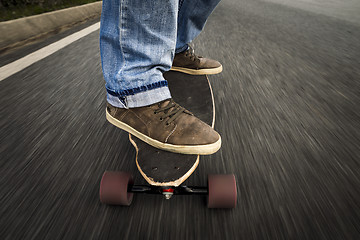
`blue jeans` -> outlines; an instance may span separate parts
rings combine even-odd
[[[103,0],[100,33],[100,46],[103,74],[106,82],[107,100],[111,105],[122,108],[142,107],[156,103],[171,97],[166,81],[163,77],[163,72],[170,70],[175,52],[180,52],[186,50],[187,46],[202,30],[208,17],[215,8],[220,0]]]

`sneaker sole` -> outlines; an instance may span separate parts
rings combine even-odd
[[[197,69],[199,70],[186,68],[178,67],[171,67],[171,69],[169,70],[176,71],[177,71],[193,75],[211,75],[221,73],[223,69],[221,65],[220,67],[208,69]]]
[[[113,117],[109,114],[106,109],[106,118],[110,123],[119,128],[129,133],[150,145],[156,148],[171,152],[184,154],[207,155],[213,154],[219,150],[221,146],[221,138],[219,135],[219,140],[215,143],[204,145],[195,145],[191,146],[187,145],[175,145],[161,142],[157,140],[151,138],[136,130],[130,126],[124,123]]]

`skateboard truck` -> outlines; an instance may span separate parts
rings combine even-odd
[[[170,199],[174,195],[203,195],[207,196],[208,208],[234,208],[236,205],[237,193],[235,176],[231,174],[229,175],[208,175],[208,186],[188,186],[184,185],[176,186],[165,186],[143,185],[135,185],[131,173],[121,172],[110,172],[105,172],[102,178],[100,186],[100,200],[104,203],[114,205],[121,205],[126,206],[130,205],[134,194],[162,194],[166,199]]]
[[[100,200],[104,203],[114,205],[122,205],[126,206],[130,205],[134,194],[162,194],[166,199],[170,199],[174,195],[203,195],[207,196],[208,204],[208,208],[234,208],[236,205],[237,193],[235,176],[231,174],[227,175],[208,175],[208,186],[188,186],[184,185],[176,186],[165,186],[143,185],[135,185],[130,173],[120,172],[110,172],[105,172],[102,178],[100,186]]]
[[[155,194],[162,194],[164,195],[166,199],[170,199],[173,195],[204,195],[208,194],[208,190],[207,187],[201,187],[189,186],[181,185],[177,187],[167,187],[143,185],[129,185],[127,191],[128,193],[132,193]]]

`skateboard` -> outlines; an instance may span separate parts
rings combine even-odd
[[[126,172],[107,171],[103,174],[100,185],[100,201],[105,204],[130,206],[134,193],[161,194],[168,200],[174,195],[203,195],[207,196],[207,204],[209,208],[235,208],[237,199],[236,181],[234,174],[222,175],[208,175],[208,182],[207,186],[187,186],[182,183],[196,170],[201,156],[197,155],[180,154],[161,150],[153,147],[129,134],[129,139],[136,151],[135,161],[139,172],[149,185],[136,185],[131,174]],[[173,71],[164,73],[164,76],[167,81],[171,93],[174,100],[210,126],[214,127],[215,119],[215,107],[212,89],[209,81],[207,75],[190,75]]]

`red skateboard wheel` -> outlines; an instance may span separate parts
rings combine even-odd
[[[236,208],[237,196],[236,180],[234,174],[228,175],[208,175],[208,208]]]
[[[121,205],[128,206],[131,204],[133,197],[133,193],[130,193],[127,191],[129,186],[131,186],[134,182],[132,177],[130,173],[122,172],[107,171],[103,174],[100,186],[100,201],[103,203],[113,205]]]

